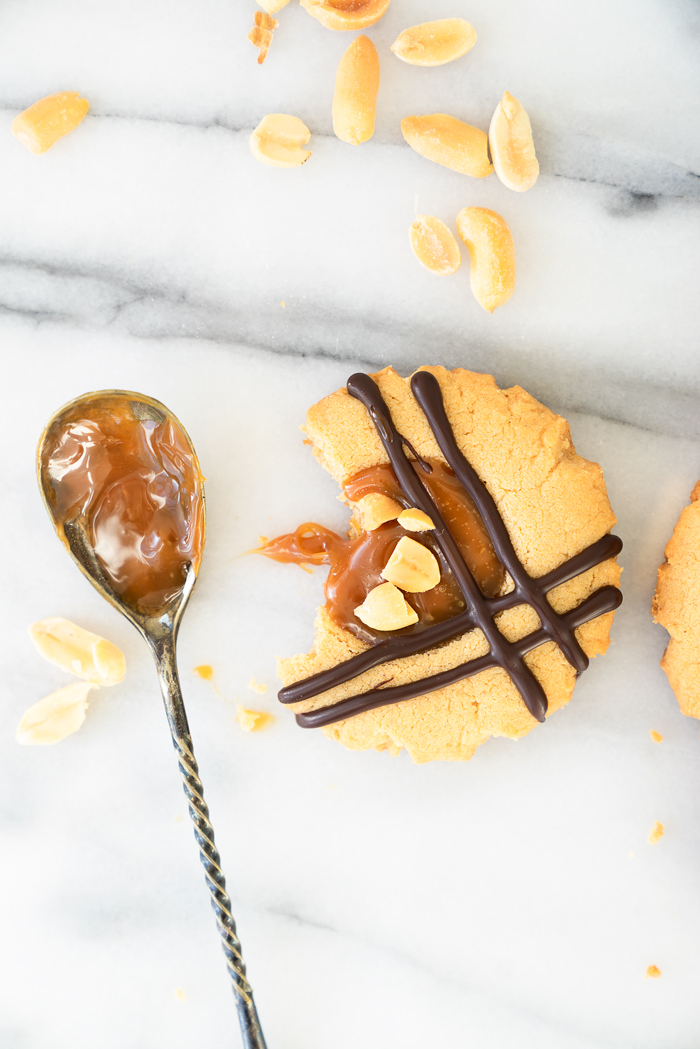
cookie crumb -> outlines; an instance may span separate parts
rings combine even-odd
[[[650,730],[650,736],[654,742],[659,743],[663,741],[663,735],[655,730]]]
[[[267,713],[242,707],[239,703],[236,709],[236,716],[242,730],[246,732],[257,731],[265,728],[275,720],[273,716]]]
[[[634,858],[634,852],[630,850],[628,853],[629,860]]]
[[[180,1001],[184,1002],[187,998],[185,991],[181,988],[177,988],[174,993],[176,998]]]
[[[269,690],[267,685],[258,683],[254,677],[251,677],[249,684],[249,688],[253,691],[259,694],[264,694]]]
[[[214,676],[213,668],[209,665],[200,665],[193,668],[193,672],[203,680],[212,681]]]
[[[282,308],[286,308],[286,304],[284,300],[283,299],[280,303],[280,305]]]
[[[660,969],[655,965],[651,965],[647,968],[644,979],[654,979],[659,978],[662,974]]]
[[[654,824],[648,838],[649,844],[655,844],[663,837],[665,830],[664,825],[657,821]]]

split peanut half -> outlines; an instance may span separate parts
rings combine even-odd
[[[461,254],[454,235],[444,223],[436,217],[428,215],[418,215],[411,226],[410,233],[411,246],[417,258],[428,270],[438,275],[449,275],[455,273],[461,265]]]
[[[49,745],[58,742],[79,729],[85,720],[88,694],[97,685],[87,682],[77,682],[53,693],[31,706],[24,714],[17,729],[16,738],[19,743],[25,745]]]
[[[332,110],[334,131],[337,137],[350,144],[357,145],[371,138],[374,131],[377,96],[380,78],[379,59],[375,45],[365,36],[359,36],[351,44],[342,57],[337,70]]]
[[[76,128],[84,118],[89,108],[88,102],[75,92],[61,92],[41,99],[17,116],[12,122],[11,129],[14,136],[33,153],[42,154],[52,147],[58,140]]]
[[[29,629],[30,638],[41,655],[55,666],[95,684],[110,686],[118,683],[123,679],[126,667],[124,655],[115,645],[101,637],[63,618],[51,617],[33,624]]]
[[[269,14],[274,14],[280,10],[289,3],[289,0],[257,0],[258,4]]]
[[[521,192],[528,190],[536,183],[539,173],[539,164],[537,160],[529,117],[519,100],[515,98],[509,92],[505,92],[494,113],[489,129],[489,144],[494,167],[498,178],[510,189]]]
[[[298,167],[305,163],[312,154],[302,148],[310,139],[310,131],[299,118],[285,114],[267,114],[253,132],[250,139],[250,147],[254,156],[263,163],[273,166],[287,168]]]
[[[468,207],[459,212],[456,222],[459,236],[469,249],[471,259],[470,282],[472,291],[478,302],[490,313],[507,301],[513,295],[515,280],[515,257],[513,241],[509,227],[503,218],[492,210],[478,207]]]
[[[478,178],[487,177],[494,170],[488,155],[488,137],[486,133],[451,116],[439,113],[404,118],[401,123],[402,134],[406,141],[414,150],[427,159],[458,172]]]
[[[409,537],[401,537],[381,574],[383,578],[410,593],[421,593],[431,589],[440,582],[440,569],[436,557],[426,546]]]
[[[388,8],[390,0],[301,0],[301,6],[321,23],[324,27],[335,30],[355,30],[368,28],[379,20]]]
[[[450,62],[466,54],[476,42],[476,32],[469,22],[460,18],[448,18],[420,24],[404,30],[391,46],[392,52],[399,58],[408,63],[421,66],[436,66]]]
[[[374,588],[369,592],[363,604],[354,609],[354,614],[366,625],[373,629],[384,631],[391,631],[403,629],[414,624],[418,621],[418,616],[414,609],[410,606],[399,589],[390,582],[386,582]]]

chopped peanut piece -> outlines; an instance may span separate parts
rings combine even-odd
[[[236,712],[237,719],[242,730],[246,732],[259,731],[267,727],[275,720],[273,716],[265,712],[257,711],[237,705]]]
[[[289,0],[257,0],[258,4],[269,14],[274,14],[276,13],[289,3]]]
[[[381,493],[371,493],[361,498],[356,504],[362,515],[362,526],[367,531],[373,531],[385,522],[398,518],[402,509],[401,505],[393,499]]]
[[[262,64],[266,58],[272,38],[273,30],[279,26],[279,22],[269,14],[261,12],[256,12],[254,17],[255,25],[248,35],[248,39],[259,49],[258,64]]]
[[[408,63],[421,66],[436,66],[450,62],[466,54],[476,42],[476,32],[469,22],[460,18],[448,18],[420,24],[404,30],[391,47],[391,51],[399,58]]]
[[[456,272],[461,264],[461,254],[454,235],[442,221],[431,215],[418,215],[411,226],[410,233],[411,246],[415,255],[422,265],[436,275],[450,275]]]
[[[401,129],[404,139],[414,150],[427,159],[458,172],[477,178],[482,178],[492,174],[493,168],[488,153],[488,136],[485,132],[446,114],[439,114],[405,117],[401,122]]]
[[[654,844],[658,843],[665,833],[664,825],[657,821],[654,824],[648,838],[649,844]]]
[[[490,313],[506,302],[513,294],[515,282],[515,255],[511,232],[505,220],[498,214],[488,209],[476,207],[462,209],[456,219],[459,236],[469,249],[471,259],[470,282],[472,291],[478,302]]]
[[[114,644],[63,618],[52,617],[32,624],[29,629],[29,635],[40,654],[55,666],[95,684],[109,686],[119,683],[123,679],[126,667],[124,655]]]
[[[98,686],[88,682],[77,682],[53,693],[31,706],[24,714],[17,729],[16,738],[19,743],[25,745],[50,745],[60,741],[78,730],[85,720],[87,705],[87,697],[90,691]]]
[[[663,735],[658,732],[654,730],[650,730],[650,736],[654,742],[659,743],[663,741]]]
[[[660,969],[656,965],[652,965],[647,968],[645,975],[645,979],[654,978],[659,978],[662,974]]]
[[[382,16],[388,8],[390,0],[301,0],[301,6],[321,23],[324,27],[335,30],[351,30],[364,29],[376,23]]]
[[[17,116],[12,122],[11,129],[14,136],[32,152],[36,154],[42,154],[52,147],[57,141],[78,126],[87,114],[89,107],[88,102],[75,92],[61,92],[41,99]]]
[[[380,66],[376,47],[368,37],[361,35],[353,41],[342,57],[337,70],[332,110],[334,131],[337,137],[350,144],[357,145],[371,138],[374,131],[377,96],[380,78]]]
[[[433,553],[426,546],[408,537],[401,537],[381,574],[383,578],[410,593],[420,593],[432,589],[440,580],[440,570],[438,562]]]
[[[511,190],[523,192],[531,188],[536,183],[539,173],[539,164],[536,157],[530,120],[520,101],[506,91],[494,112],[489,131],[489,144],[494,167],[498,178]]]
[[[405,530],[419,532],[434,529],[435,525],[429,516],[419,509],[415,508],[410,508],[403,511],[398,518],[398,522]]]
[[[304,123],[296,117],[284,114],[267,114],[253,132],[250,139],[250,147],[253,154],[259,161],[272,166],[290,168],[300,166],[306,162],[312,154],[301,147],[309,141],[311,133]]]
[[[371,628],[383,631],[391,631],[403,629],[414,624],[418,621],[418,615],[408,603],[400,590],[389,581],[372,589],[367,595],[363,604],[354,609],[355,616]]]
[[[258,683],[254,677],[251,677],[249,684],[249,688],[253,691],[259,694],[265,694],[268,690],[268,686],[265,684]]]

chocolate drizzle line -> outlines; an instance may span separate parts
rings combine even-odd
[[[579,675],[588,666],[588,659],[574,635],[576,627],[620,606],[622,595],[613,585],[598,589],[576,608],[560,616],[544,596],[552,589],[612,557],[622,550],[621,539],[609,534],[539,579],[530,577],[519,560],[492,497],[458,447],[446,414],[439,385],[432,373],[420,371],[411,380],[412,393],[424,413],[446,461],[473,500],[482,517],[498,557],[513,581],[514,589],[503,597],[485,598],[473,578],[456,543],[438,509],[403,450],[408,443],[398,432],[376,383],[365,373],[357,373],[348,380],[347,391],[365,405],[376,427],[399,484],[409,504],[425,511],[435,524],[433,534],[460,587],[468,610],[415,634],[392,637],[334,667],[282,689],[277,698],[285,704],[303,701],[352,679],[377,665],[413,655],[479,627],[489,644],[489,652],[452,669],[404,685],[376,688],[311,712],[295,715],[300,727],[320,727],[357,714],[429,693],[498,665],[508,673],[532,715],[543,723],[548,701],[543,689],[523,659],[525,654],[548,641],[554,641]],[[494,615],[522,603],[531,606],[540,619],[540,627],[515,643],[507,641],[494,623]]]

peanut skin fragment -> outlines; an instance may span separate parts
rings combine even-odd
[[[267,114],[253,132],[250,139],[250,147],[254,156],[263,163],[273,166],[286,168],[297,167],[305,163],[312,154],[301,147],[309,141],[311,132],[299,118],[285,114]]]
[[[301,6],[321,23],[324,27],[335,30],[351,30],[364,29],[376,23],[387,10],[390,0],[301,0]]]
[[[469,22],[460,18],[448,18],[420,24],[404,30],[391,46],[391,51],[399,58],[407,63],[422,66],[436,66],[450,62],[466,54],[476,42],[476,32]]]
[[[461,254],[454,235],[444,223],[436,217],[428,215],[418,215],[411,226],[410,233],[411,246],[416,257],[430,272],[439,275],[450,275],[456,272],[461,264]]]
[[[266,58],[272,39],[274,29],[278,27],[279,22],[270,15],[259,11],[254,16],[255,25],[248,35],[248,39],[259,49],[258,60],[258,64],[262,64]]]
[[[89,107],[88,102],[75,92],[61,92],[41,99],[17,116],[12,122],[11,129],[14,136],[33,153],[42,154],[52,147],[57,141],[78,126],[87,114]]]
[[[492,173],[493,167],[488,156],[488,135],[480,129],[467,124],[450,115],[438,113],[404,118],[401,123],[402,136],[414,150],[427,159],[458,172],[478,178],[486,177]]]
[[[536,183],[539,173],[539,164],[536,157],[530,120],[520,101],[506,91],[498,105],[491,121],[489,133],[489,145],[494,166],[497,176],[508,188],[517,192],[523,192],[531,188]]]
[[[337,70],[332,110],[334,131],[337,137],[350,144],[357,145],[371,138],[374,131],[377,95],[380,81],[380,65],[376,47],[368,37],[361,35],[352,42],[342,57]]]
[[[515,280],[515,257],[513,241],[509,227],[502,217],[489,209],[468,206],[459,213],[456,220],[459,236],[469,249],[471,259],[470,282],[472,291],[478,302],[490,313],[507,301],[513,295]]]

